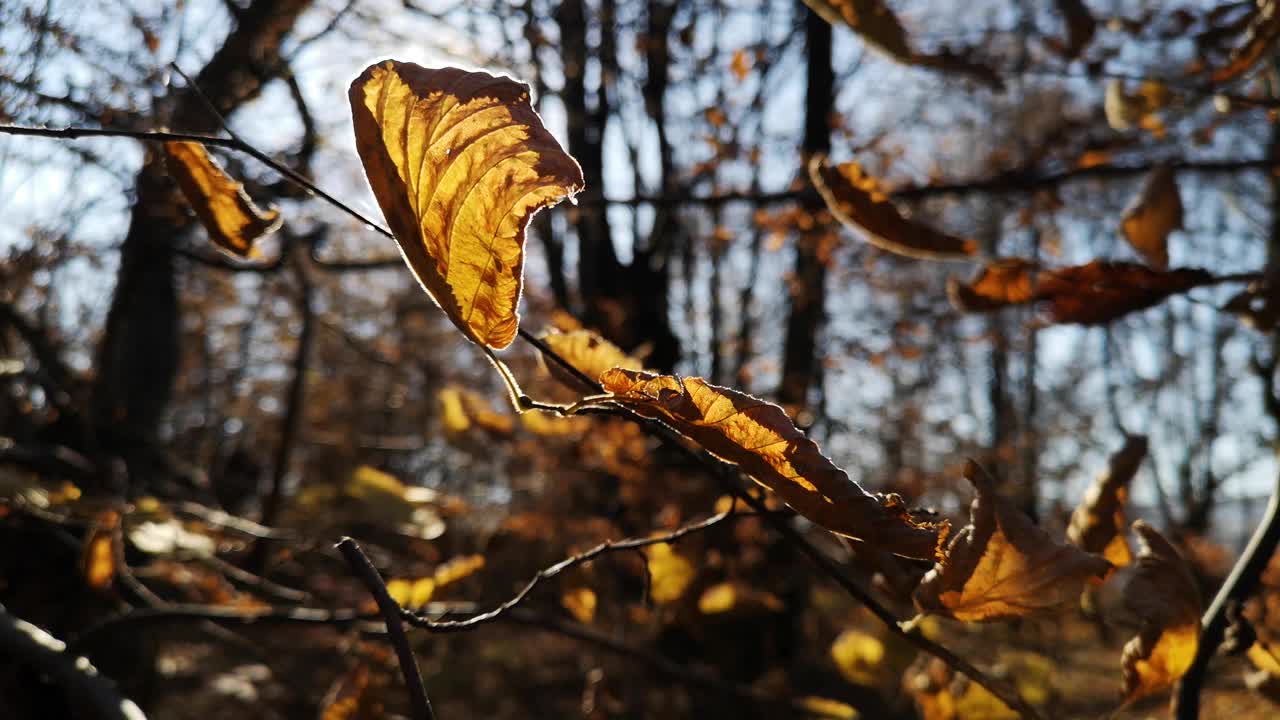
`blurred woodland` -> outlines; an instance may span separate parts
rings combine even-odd
[[[1273,717],[1280,713],[1280,497],[1280,342],[1280,1],[974,0],[8,0],[0,3],[0,718],[421,718],[368,584],[334,543],[355,538],[399,602],[435,718],[1018,718]],[[385,231],[373,171],[356,143],[347,86],[383,58],[503,73],[526,83],[546,129],[581,168],[583,190],[528,223],[519,338],[497,354],[431,301]],[[832,517],[830,484],[812,506],[755,442],[724,449],[707,412],[694,420],[655,401],[715,385],[775,403],[788,414],[765,430],[832,472],[929,537],[917,554]],[[212,242],[207,220],[180,189],[162,132],[214,138],[205,148],[278,228],[234,254]]]

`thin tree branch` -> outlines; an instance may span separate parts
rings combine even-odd
[[[675,542],[690,534],[709,529],[735,514],[730,510],[684,526],[666,534],[651,537],[603,542],[587,550],[564,559],[538,572],[511,598],[491,610],[463,620],[449,621],[436,621],[423,614],[401,609],[401,616],[412,625],[429,629],[435,632],[457,632],[471,629],[479,625],[500,619],[504,614],[516,608],[543,581],[552,578],[566,570],[590,561],[600,556],[613,552],[637,549],[659,544]]]
[[[385,583],[375,567],[351,537],[345,537],[335,546],[343,555],[355,574],[360,577],[375,600],[385,623],[389,639],[397,654],[404,679],[409,692],[414,720],[434,720],[434,714],[416,660],[401,622],[399,605],[389,594]]]

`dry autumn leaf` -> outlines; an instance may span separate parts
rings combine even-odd
[[[646,559],[646,570],[649,576],[649,594],[654,603],[661,605],[671,603],[679,600],[696,576],[696,570],[691,562],[676,551],[674,547],[666,542],[643,547],[642,551]]]
[[[1183,208],[1174,170],[1169,164],[1161,164],[1151,172],[1138,195],[1124,213],[1121,225],[1121,231],[1130,244],[1147,262],[1151,267],[1161,270],[1167,269],[1169,261],[1167,242],[1169,234],[1183,227]]]
[[[1127,612],[1140,621],[1139,633],[1125,645],[1122,656],[1123,696],[1125,704],[1171,686],[1189,669],[1197,652],[1202,608],[1199,587],[1186,561],[1164,537],[1146,522],[1138,520],[1131,525],[1138,536],[1139,551],[1134,570],[1122,589],[1122,601]]]
[[[824,528],[898,556],[935,560],[948,525],[924,522],[912,517],[898,495],[871,495],[822,454],[818,446],[795,426],[781,407],[736,391],[712,385],[701,378],[684,378],[616,368],[601,375],[601,382],[613,401],[641,415],[662,421],[722,460],[736,465],[760,484],[772,490],[800,514]]]
[[[579,586],[565,591],[561,596],[561,605],[578,621],[585,624],[593,623],[597,606],[597,597],[594,591],[588,587]]]
[[[494,435],[499,436],[510,434],[514,428],[515,421],[512,416],[495,411],[483,397],[472,391],[449,385],[438,392],[442,421],[447,435],[454,437],[460,436],[474,426]]]
[[[950,617],[963,621],[987,621],[1026,616],[1054,609],[1066,602],[1078,598],[1086,580],[1109,572],[1110,564],[1100,557],[1086,553],[1071,545],[1057,542],[1009,502],[997,494],[990,478],[975,462],[966,463],[964,475],[976,488],[977,493],[970,510],[970,523],[956,534],[947,548],[946,554],[924,578],[914,593],[915,603],[920,612]]]
[[[282,221],[278,209],[260,210],[246,194],[241,184],[232,179],[208,154],[203,145],[192,142],[168,142],[164,144],[168,171],[173,178],[209,235],[210,240],[219,248],[237,257],[249,257],[257,239],[276,230]]]
[[[1128,485],[1135,475],[1147,453],[1148,444],[1146,436],[1130,436],[1123,447],[1110,457],[1106,471],[1097,477],[1074,512],[1067,530],[1067,539],[1073,544],[1087,552],[1101,555],[1116,567],[1128,566],[1132,558],[1124,532],[1127,525],[1124,510],[1128,495]]]
[[[547,132],[530,103],[530,88],[509,78],[454,68],[428,69],[414,64],[388,60],[368,67],[352,84],[349,92],[358,149],[369,183],[408,265],[426,291],[470,340],[498,350],[511,344],[518,327],[526,226],[533,213],[583,189],[582,169]]]
[[[994,261],[988,264],[969,283],[961,283],[953,278],[948,280],[948,294],[955,308],[967,312],[981,312],[997,310],[1007,306],[1034,303],[1045,303],[1047,321],[1054,323],[1104,324],[1130,313],[1151,307],[1174,295],[1219,281],[1209,272],[1196,268],[1157,270],[1135,263],[1096,260],[1084,265],[1061,268],[1045,268],[1026,260],[1014,258]]]
[[[103,591],[110,589],[114,581],[121,556],[120,539],[121,516],[119,512],[107,510],[98,516],[85,541],[82,552],[81,565],[82,575],[87,585],[94,590]]]
[[[548,332],[540,338],[564,360],[588,377],[598,380],[605,371],[617,367],[634,370],[642,370],[642,363],[593,331],[582,329],[565,332]],[[543,359],[548,371],[561,383],[574,390],[594,393],[598,391],[595,387],[584,387],[584,383],[553,362],[547,362]]]
[[[991,87],[999,88],[1003,85],[990,67],[947,51],[931,54],[916,52],[911,48],[907,32],[893,11],[881,0],[803,0],[817,15],[833,25],[844,25],[852,29],[869,45],[879,50],[896,61],[905,65],[926,67],[967,75]]]
[[[866,174],[857,162],[849,162],[834,167],[823,156],[814,156],[809,163],[810,178],[835,217],[848,227],[860,231],[869,243],[884,250],[912,258],[942,260],[971,258],[978,250],[973,240],[950,235],[908,218],[891,202],[876,179]]]
[[[1224,83],[1234,80],[1249,71],[1264,57],[1280,36],[1280,0],[1258,0],[1244,37],[1244,43],[1232,53],[1226,65],[1213,71],[1210,78],[1214,83]]]

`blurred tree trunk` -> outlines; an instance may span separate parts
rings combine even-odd
[[[779,392],[779,399],[786,406],[797,408],[805,406],[809,389],[813,385],[818,365],[816,339],[824,318],[826,270],[820,247],[828,229],[816,226],[811,230],[802,232],[797,239],[797,243],[784,348],[782,383]],[[832,26],[801,3],[796,3],[805,15],[807,84],[804,133],[802,143],[804,162],[815,154],[828,152],[830,148],[830,120],[834,103],[834,76],[831,63]],[[819,198],[806,199],[806,211],[815,216],[824,205]]]
[[[132,467],[139,460],[137,451],[157,436],[177,372],[180,311],[172,243],[190,221],[164,168],[162,156],[151,147],[136,180],[136,196],[122,249],[117,281],[98,354],[93,401],[94,423],[110,437]],[[281,42],[311,0],[259,0],[236,14],[236,27],[194,81],[224,116],[259,94],[267,81],[281,74]],[[217,132],[219,124],[196,93],[184,87],[174,91],[168,125],[176,130],[192,132]],[[141,468],[131,467],[131,474],[137,476]]]

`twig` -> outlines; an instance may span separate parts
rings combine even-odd
[[[355,573],[359,576],[375,599],[385,623],[390,641],[396,651],[404,680],[409,692],[414,720],[434,720],[434,714],[416,660],[400,619],[401,609],[388,592],[385,583],[377,570],[352,538],[344,537],[336,546]]]
[[[61,689],[70,702],[72,709],[84,713],[82,717],[98,720],[145,720],[145,715],[136,704],[120,695],[113,683],[94,668],[86,658],[67,652],[66,644],[35,626],[9,614],[4,607],[0,605],[0,657],[28,665]]]
[[[637,549],[654,545],[674,542],[690,534],[713,527],[733,515],[733,509],[681,527],[666,534],[644,538],[636,538],[618,541],[605,541],[587,550],[564,559],[538,572],[511,598],[489,611],[475,615],[464,620],[448,621],[435,621],[424,615],[401,609],[401,614],[405,621],[417,627],[427,628],[435,632],[455,632],[468,630],[482,624],[500,619],[504,614],[513,610],[543,581],[552,578],[566,570],[590,561],[602,555],[612,552]]]

